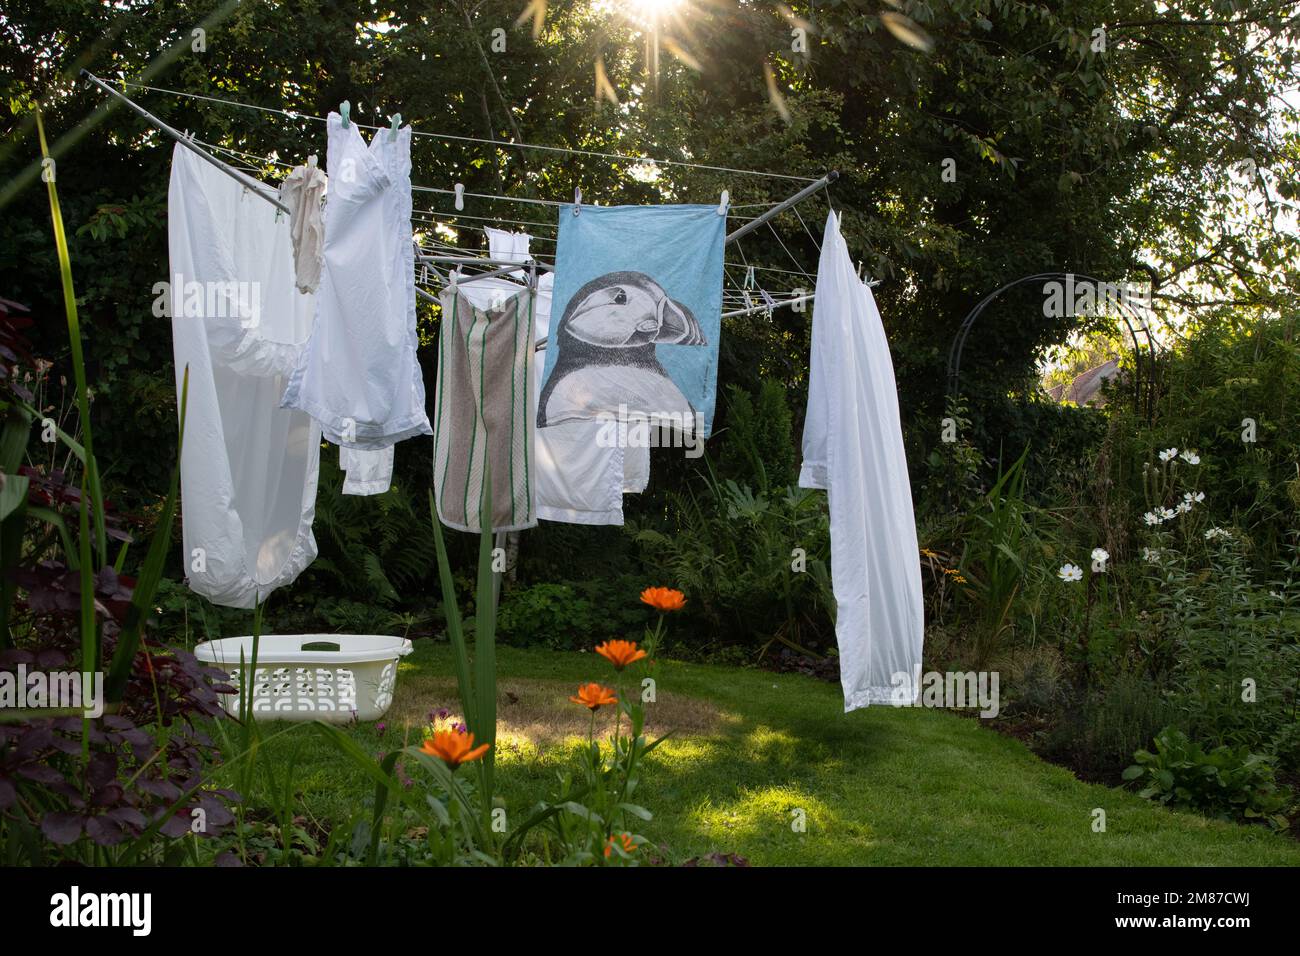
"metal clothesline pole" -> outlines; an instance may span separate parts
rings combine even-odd
[[[839,176],[838,171],[832,170],[820,179],[801,190],[790,198],[766,211],[729,234],[724,242],[729,245],[748,234],[783,212],[793,207],[804,200],[837,180]]]
[[[175,141],[190,150],[270,203],[286,214],[290,213],[289,208],[279,201],[277,197],[265,191],[265,185],[223,162],[192,142],[183,134],[152,114],[84,68],[81,73],[86,79],[126,105],[139,115]]]
[[[554,271],[554,265],[543,262],[525,262],[487,257],[463,256],[419,255],[417,261],[428,262],[478,265],[489,265],[506,266],[513,270],[527,268],[531,265],[536,265],[537,268],[549,271]]]
[[[722,313],[721,318],[732,318],[767,311],[811,301],[815,298],[815,294],[807,294],[799,297],[782,300],[778,300],[772,305],[765,304],[729,312]]]

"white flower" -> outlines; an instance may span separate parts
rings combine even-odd
[[[1148,562],[1153,563],[1157,563],[1160,556],[1160,550],[1147,547],[1144,547],[1142,553],[1143,559]]]
[[[1206,496],[1204,492],[1198,492],[1194,495],[1193,499],[1196,503],[1200,503],[1204,501]]]
[[[1188,450],[1184,450],[1180,456],[1184,461],[1190,465],[1199,465],[1200,459],[1198,455]]]
[[[1275,591],[1269,591],[1269,595],[1274,598],[1280,601],[1284,600],[1283,594]]]
[[[1190,501],[1184,501],[1179,503],[1176,507],[1177,513],[1188,513],[1192,509],[1192,505]]]
[[[1159,458],[1164,462],[1168,462],[1178,456],[1178,449],[1174,446],[1159,453]]]
[[[1177,516],[1174,510],[1167,508],[1161,508],[1160,513],[1163,520],[1170,520]]]
[[[1082,579],[1083,573],[1081,568],[1070,563],[1065,563],[1058,572],[1058,577],[1065,582],[1076,582]]]
[[[1098,562],[1106,562],[1109,558],[1109,554],[1104,548],[1094,548],[1091,554],[1092,560]]]
[[[1219,538],[1232,538],[1231,532],[1219,527],[1213,527],[1204,532],[1204,537],[1207,541]]]
[[[1160,524],[1162,520],[1158,514],[1154,512],[1148,512],[1143,515],[1143,520],[1148,526],[1152,526]]]

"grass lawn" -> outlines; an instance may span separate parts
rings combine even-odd
[[[1020,743],[950,713],[920,709],[873,708],[844,715],[839,687],[802,676],[664,661],[657,666],[657,703],[646,705],[650,737],[673,728],[674,736],[649,757],[635,800],[655,814],[640,830],[673,863],[714,851],[740,854],[757,865],[1300,865],[1300,844],[1287,836],[1168,811],[1130,794],[1080,782],[1064,769],[1042,762]],[[573,749],[586,734],[588,712],[567,700],[581,680],[611,681],[608,665],[596,655],[500,648],[499,783],[511,818],[519,819],[554,786],[557,771],[573,764]],[[368,808],[374,788],[315,732],[294,732],[267,742],[265,757],[280,767],[297,760],[297,783],[306,811],[320,820],[346,824]],[[426,713],[437,708],[457,709],[449,646],[422,639],[402,664],[396,698],[381,736],[373,724],[350,729],[362,746],[374,754],[400,747],[407,733],[415,744]],[[1106,832],[1092,832],[1095,807],[1106,811]],[[794,832],[795,809],[806,813],[806,832]]]

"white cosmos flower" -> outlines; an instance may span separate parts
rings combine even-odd
[[[1231,533],[1221,527],[1212,527],[1204,533],[1205,540],[1214,540],[1218,538],[1231,538]]]
[[[1158,561],[1160,553],[1159,549],[1153,549],[1145,546],[1142,551],[1143,559],[1148,562],[1154,563]]]
[[[1174,446],[1159,453],[1159,458],[1164,462],[1172,461],[1178,454],[1178,449]]]
[[[1163,520],[1169,520],[1175,518],[1177,513],[1173,510],[1168,508],[1161,508],[1160,513]]]
[[[1179,503],[1176,507],[1177,512],[1182,513],[1190,512],[1192,505],[1190,501],[1184,501]]]
[[[1196,503],[1200,503],[1204,501],[1206,496],[1204,492],[1198,492],[1194,495],[1193,499]]]
[[[1067,563],[1062,566],[1058,572],[1058,576],[1062,581],[1069,582],[1076,582],[1082,579],[1083,573],[1081,568],[1071,563]]]
[[[1091,554],[1092,561],[1105,562],[1109,560],[1109,554],[1104,548],[1094,548]]]
[[[1143,515],[1144,522],[1149,526],[1154,526],[1160,524],[1162,520],[1158,514],[1154,512],[1148,512]]]
[[[1190,465],[1199,465],[1200,459],[1198,455],[1189,450],[1184,450],[1180,456],[1184,461]]]

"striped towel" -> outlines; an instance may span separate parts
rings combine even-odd
[[[491,466],[492,531],[512,531],[537,525],[530,472],[533,456],[535,406],[530,371],[534,348],[533,293],[525,288],[512,295],[479,295],[469,282],[464,289],[445,287],[440,296],[442,319],[439,347],[433,460],[435,493],[439,517],[446,526],[479,533],[485,475]]]

